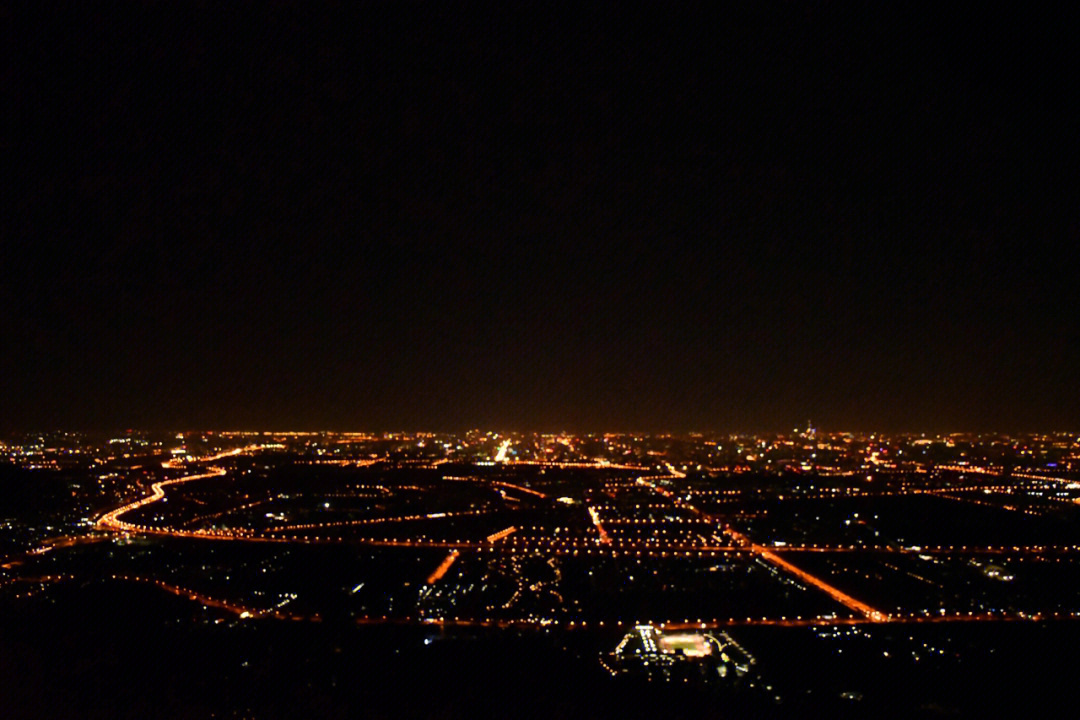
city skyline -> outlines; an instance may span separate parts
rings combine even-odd
[[[3,6],[3,197],[0,226],[0,715],[13,719],[280,718],[798,718],[1025,717],[1078,700],[1071,656],[1080,640],[1080,295],[1074,248],[1080,245],[1080,132],[1072,90],[1080,71],[1072,21],[1052,8],[801,4],[386,2],[160,3],[61,1]]]
[[[1074,695],[1059,649],[1073,645],[1080,625],[1080,534],[1080,433],[924,437],[834,433],[808,427],[780,436],[604,434],[217,432],[15,435],[0,441],[0,623],[5,709],[14,717],[98,717],[189,716],[201,707],[255,717],[299,716],[327,706],[343,716],[381,706],[414,717],[473,717],[528,696],[525,717],[624,717],[641,703],[678,706],[672,717],[695,717],[720,703],[735,717],[910,716],[928,710],[975,718],[990,709],[1067,701]],[[63,693],[35,693],[43,668]],[[549,689],[571,678],[576,691],[563,697]],[[151,675],[133,683],[149,653]],[[190,693],[160,691],[181,683]]]

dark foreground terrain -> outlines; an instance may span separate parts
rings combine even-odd
[[[731,688],[717,682],[654,682],[607,675],[596,658],[616,643],[619,633],[468,631],[399,626],[358,627],[342,623],[293,623],[274,620],[241,621],[147,587],[114,582],[60,583],[5,607],[0,618],[0,693],[5,718],[382,718],[869,717],[1017,717],[1080,696],[1074,684],[1072,654],[1080,635],[1076,623],[978,623],[967,627],[893,626],[866,632],[827,635],[805,628],[745,628],[734,633],[756,656],[763,678],[780,697]]]

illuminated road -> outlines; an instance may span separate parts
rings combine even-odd
[[[442,578],[457,558],[459,554],[457,550],[452,550],[443,561],[427,579],[427,584],[432,585]]]
[[[963,473],[973,473],[1001,477],[1022,478],[1062,484],[1073,484],[1077,482],[1071,479],[1046,475],[1042,475],[1020,471],[1015,471],[1008,475],[1002,472],[976,466],[966,465],[942,465],[938,468]]]
[[[100,530],[110,530],[128,532],[145,532],[142,527],[120,520],[121,516],[137,509],[158,501],[165,497],[164,488],[171,485],[176,485],[196,480],[224,476],[226,471],[220,468],[212,468],[209,472],[155,483],[151,486],[152,494],[141,499],[123,506],[103,515],[96,523],[96,528]],[[197,536],[204,533],[200,531],[173,531],[166,533],[184,536]]]
[[[764,560],[782,569],[824,592],[846,607],[862,615],[872,622],[885,622],[891,619],[887,615],[854,598],[802,569],[785,560],[767,547],[753,543],[746,537],[730,528],[726,528],[725,532],[735,540],[737,544],[744,545]]]
[[[592,628],[632,628],[640,622],[600,621],[591,622],[515,619],[469,618],[419,618],[408,616],[356,616],[353,621],[358,624],[421,624],[454,627],[488,627],[534,629],[538,630],[555,626],[568,630],[580,630]],[[242,618],[321,622],[323,618],[316,613],[309,614],[289,613],[244,604],[240,602],[213,597],[205,593],[154,578],[130,575],[110,575],[111,580],[151,585],[178,597],[192,601],[206,607],[225,611]],[[760,617],[690,620],[674,620],[654,622],[660,628],[669,631],[686,631],[740,627],[812,627],[875,624],[881,621],[866,617]],[[973,613],[954,612],[933,614],[898,614],[889,617],[889,622],[897,624],[927,624],[981,622],[1035,622],[1074,621],[1080,618],[1080,612],[1033,613],[1015,612]],[[40,584],[78,581],[77,577],[69,574],[18,578],[12,581],[27,584]]]
[[[151,494],[106,513],[97,520],[96,529],[124,533],[226,541],[287,543],[292,542],[321,543],[346,542],[384,547],[467,549],[491,551],[490,541],[462,539],[452,540],[379,538],[375,537],[327,537],[294,534],[299,532],[322,531],[348,527],[375,526],[381,523],[424,520],[486,514],[487,510],[427,513],[416,515],[276,526],[260,532],[243,528],[204,530],[137,524],[126,521],[124,515],[164,499],[166,488],[197,480],[226,476],[226,470],[211,466],[206,472],[155,483],[151,486]],[[590,517],[600,536],[599,542],[611,552],[647,557],[710,557],[733,553],[754,553],[793,574],[795,566],[779,557],[769,547],[753,544],[739,535],[731,545],[690,544],[666,540],[662,544],[613,538],[603,525],[595,508],[587,507]],[[1080,552],[1080,545],[1022,547],[1016,546],[983,547],[967,546],[898,548],[885,546],[789,545],[782,552],[940,554],[1042,555]],[[541,552],[560,555],[591,554],[596,541],[534,537],[499,546],[502,552]],[[692,512],[706,523],[719,521],[655,482],[660,478],[638,477],[636,483],[652,490],[674,504]],[[70,543],[95,542],[104,536],[90,535],[79,538],[61,538],[22,555],[6,558],[0,567],[14,567],[28,555],[41,554]],[[265,446],[249,446],[188,462],[206,463],[260,449]],[[494,479],[489,484],[546,499],[544,492]],[[816,578],[812,584],[836,597],[837,590]],[[164,464],[171,468],[177,468],[182,461],[174,459]],[[850,599],[843,604],[854,609],[858,600]],[[666,478],[679,478],[681,474],[671,474]]]
[[[759,544],[728,526],[721,516],[702,511],[689,500],[697,496],[720,506],[729,501],[728,490],[679,489],[687,474],[666,463],[667,474],[605,480],[602,493],[586,494],[584,500],[561,497],[557,501],[584,504],[597,535],[559,536],[547,533],[550,528],[509,526],[484,538],[437,538],[353,537],[335,531],[391,523],[486,515],[502,511],[488,508],[283,525],[259,531],[243,528],[205,530],[131,523],[125,516],[164,499],[169,488],[197,480],[224,477],[228,472],[212,462],[262,449],[265,445],[253,445],[202,458],[170,460],[163,465],[171,470],[202,463],[205,471],[152,484],[148,495],[101,515],[95,529],[123,533],[225,541],[314,544],[348,543],[384,547],[448,550],[448,555],[427,579],[429,586],[439,582],[463,551],[521,555],[674,558],[753,556],[825,594],[858,617],[707,618],[666,624],[669,629],[721,628],[740,625],[808,626],[871,623],[910,623],[1074,619],[1077,613],[990,613],[886,614],[847,594],[788,560],[792,553],[838,553],[944,555],[1045,556],[1079,553],[1080,545],[984,546],[795,545],[776,547]],[[962,487],[934,488],[905,487],[873,490],[845,489],[844,497],[879,497],[924,494],[1012,510],[1028,510],[955,494],[963,492],[1011,492],[1014,485],[966,484]],[[168,592],[245,617],[266,617],[318,621],[318,616],[289,615],[214,598],[154,579],[119,576],[115,579],[152,583]],[[600,510],[608,517],[619,492],[647,487],[663,500],[652,504],[666,514],[663,520],[611,517],[602,524]],[[468,618],[431,619],[362,617],[357,623],[437,622],[449,625],[496,627],[583,627],[587,624],[547,620]],[[558,502],[540,490],[502,480],[478,475],[442,479],[471,481],[536,499],[507,498],[515,505],[506,507],[536,509],[539,500]],[[495,457],[501,466],[528,465],[547,467],[623,468],[646,473],[649,468],[598,463],[547,463],[506,459],[509,441],[504,441]],[[102,535],[88,535],[83,538],[59,538],[23,555],[27,557],[71,544],[100,541]],[[266,502],[256,501],[204,517],[218,517]],[[963,465],[944,469],[992,475],[997,474]],[[380,460],[325,461],[345,465],[373,464]],[[825,489],[812,497],[835,498],[836,489]],[[1032,480],[1066,482],[1057,477],[1029,476]],[[7,569],[23,563],[20,558],[1,565]],[[431,467],[438,463],[424,463],[408,467]],[[670,512],[672,506],[688,512]],[[189,525],[200,517],[179,524]],[[386,495],[392,492],[377,486]]]
[[[599,538],[598,542],[605,545],[610,544],[611,540],[601,523],[598,513],[594,507],[589,506],[587,509],[591,519],[599,534]]]
[[[824,581],[787,561],[765,546],[753,543],[748,538],[729,527],[724,527],[723,532],[733,539],[736,545],[745,547],[765,561],[797,577],[801,580],[824,592],[847,608],[859,613],[872,622],[885,622],[891,619],[887,615],[850,596]],[[637,482],[650,488],[679,505],[691,510],[696,514],[710,517],[689,503],[680,499],[673,493],[644,478],[639,478]],[[668,466],[674,477],[685,477],[669,465]]]
[[[102,516],[95,525],[96,529],[135,533],[154,532],[143,526],[137,526],[119,519],[123,515],[163,499],[166,494],[163,488],[196,480],[227,475],[224,468],[211,467],[208,472],[155,483],[151,486],[151,494],[141,499],[115,509]],[[261,445],[255,445],[228,451],[191,461],[195,463],[206,463],[251,452],[266,447]],[[204,531],[191,531],[169,530],[157,534],[166,534],[184,537],[204,537],[213,536],[214,532]],[[181,466],[182,460],[173,459],[162,463],[163,467],[174,469]]]
[[[752,548],[765,560],[783,569],[826,593],[835,600],[852,610],[858,612],[868,619],[874,622],[885,622],[889,620],[889,616],[850,596],[785,560],[763,546],[753,545]]]
[[[493,543],[506,537],[517,531],[517,527],[511,526],[492,534],[485,539],[489,543]]]
[[[0,568],[10,569],[21,565],[29,558],[47,553],[55,549],[87,544],[94,544],[110,538],[108,535],[94,534],[85,534],[74,536],[63,536],[47,539],[38,547],[3,558],[0,562]]]
[[[547,495],[541,492],[503,481],[491,481],[492,485],[514,490],[535,496],[542,499],[546,499]]]

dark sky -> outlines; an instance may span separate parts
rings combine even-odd
[[[24,3],[3,11],[4,182],[0,271],[0,429],[99,428],[726,430],[788,429],[810,418],[826,429],[955,430],[1077,429],[1080,424],[1080,274],[1070,256],[1080,238],[1075,44],[1066,18],[874,9],[873,15],[825,2],[749,10],[603,4],[592,11],[461,4],[345,3],[312,10],[309,3]]]

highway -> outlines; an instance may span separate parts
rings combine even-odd
[[[600,520],[597,510],[590,505],[587,509],[592,522],[598,532],[599,536],[598,543],[605,545],[610,544],[611,540],[604,528]]]
[[[531,619],[462,618],[458,617],[438,618],[425,617],[360,615],[352,620],[359,625],[385,624],[392,625],[416,624],[455,627],[513,628],[537,630],[558,627],[565,630],[610,629],[626,630],[638,625],[641,621],[565,621],[545,618]],[[151,577],[115,574],[107,577],[113,581],[147,584],[210,609],[222,610],[243,619],[265,619],[310,622],[320,622],[324,619],[317,613],[289,613],[211,596],[206,593]],[[853,617],[766,617],[686,619],[651,622],[666,631],[712,630],[742,627],[816,627],[874,625],[882,621],[863,615]],[[1030,613],[1011,611],[990,613],[958,612],[927,614],[910,613],[889,615],[888,622],[895,624],[931,624],[985,622],[1000,623],[1037,623],[1080,620],[1080,612],[1058,612]],[[80,581],[78,577],[71,575],[46,575],[20,578],[9,581],[25,584],[43,584]]]
[[[722,531],[733,540],[736,546],[746,548],[763,560],[783,570],[829,595],[831,598],[873,622],[885,622],[890,619],[887,615],[852,597],[808,572],[799,568],[781,557],[768,547],[754,543],[748,538],[724,524]],[[719,522],[719,518],[712,518],[688,502],[678,498],[675,494],[644,478],[639,478],[637,482],[650,488],[679,505],[691,510],[696,514]],[[686,477],[668,464],[672,477]]]
[[[446,518],[490,515],[491,509],[422,512],[414,514],[300,524],[285,524],[259,531],[243,528],[205,530],[129,522],[126,515],[164,499],[168,490],[192,481],[224,477],[228,472],[213,462],[263,449],[265,445],[253,445],[196,459],[173,459],[163,464],[170,469],[204,465],[200,472],[151,484],[150,494],[103,514],[94,525],[98,531],[223,541],[319,544],[347,543],[372,546],[447,550],[447,556],[426,580],[432,586],[443,577],[463,551],[523,555],[650,558],[700,558],[755,557],[823,593],[853,613],[854,617],[707,618],[668,623],[671,629],[720,628],[738,625],[769,625],[792,626],[874,623],[910,623],[1074,619],[1075,613],[1032,614],[1016,613],[885,613],[844,592],[789,560],[792,553],[860,553],[1018,557],[1068,555],[1080,552],[1080,545],[998,546],[925,546],[792,544],[779,548],[758,543],[729,526],[723,516],[707,513],[689,501],[691,497],[712,497],[715,492],[673,490],[687,475],[667,463],[668,475],[643,475],[606,484],[604,492],[613,499],[624,490],[647,488],[669,508],[678,508],[693,517],[683,520],[669,517],[663,521],[613,517],[605,528],[599,509],[612,510],[602,493],[594,494],[600,504],[584,504],[597,536],[554,536],[540,529],[511,526],[482,538],[381,537],[344,535],[341,530]],[[119,576],[115,579],[151,583],[176,595],[245,617],[279,617],[278,613],[215,598],[150,578]],[[984,503],[980,499],[955,495],[967,491],[1007,492],[1012,486],[998,484],[940,488],[904,488],[900,490],[852,491],[850,496],[882,496],[926,493],[958,501]],[[584,627],[586,623],[476,618],[452,618],[438,621],[448,624],[507,627],[546,627],[555,622],[567,627]],[[506,459],[507,442],[500,447],[500,466],[531,465],[647,470],[642,467],[592,463],[541,463]],[[445,478],[472,480],[544,501],[557,502],[540,490],[494,478]],[[24,555],[29,557],[72,544],[98,541],[107,535],[58,538]],[[357,622],[431,622],[430,618],[418,619],[369,617]],[[254,502],[211,515],[217,517],[259,504]],[[7,569],[23,563],[23,556],[0,564]],[[637,525],[646,530],[645,537],[634,536]],[[832,497],[836,491],[825,489],[820,497]],[[981,472],[965,465],[950,469]],[[281,614],[286,619],[319,619]],[[392,495],[393,491],[378,485],[383,494]],[[1031,476],[1039,481],[1061,479]]]
[[[427,579],[426,584],[432,585],[442,578],[457,558],[460,553],[456,550],[452,550],[443,561]]]

